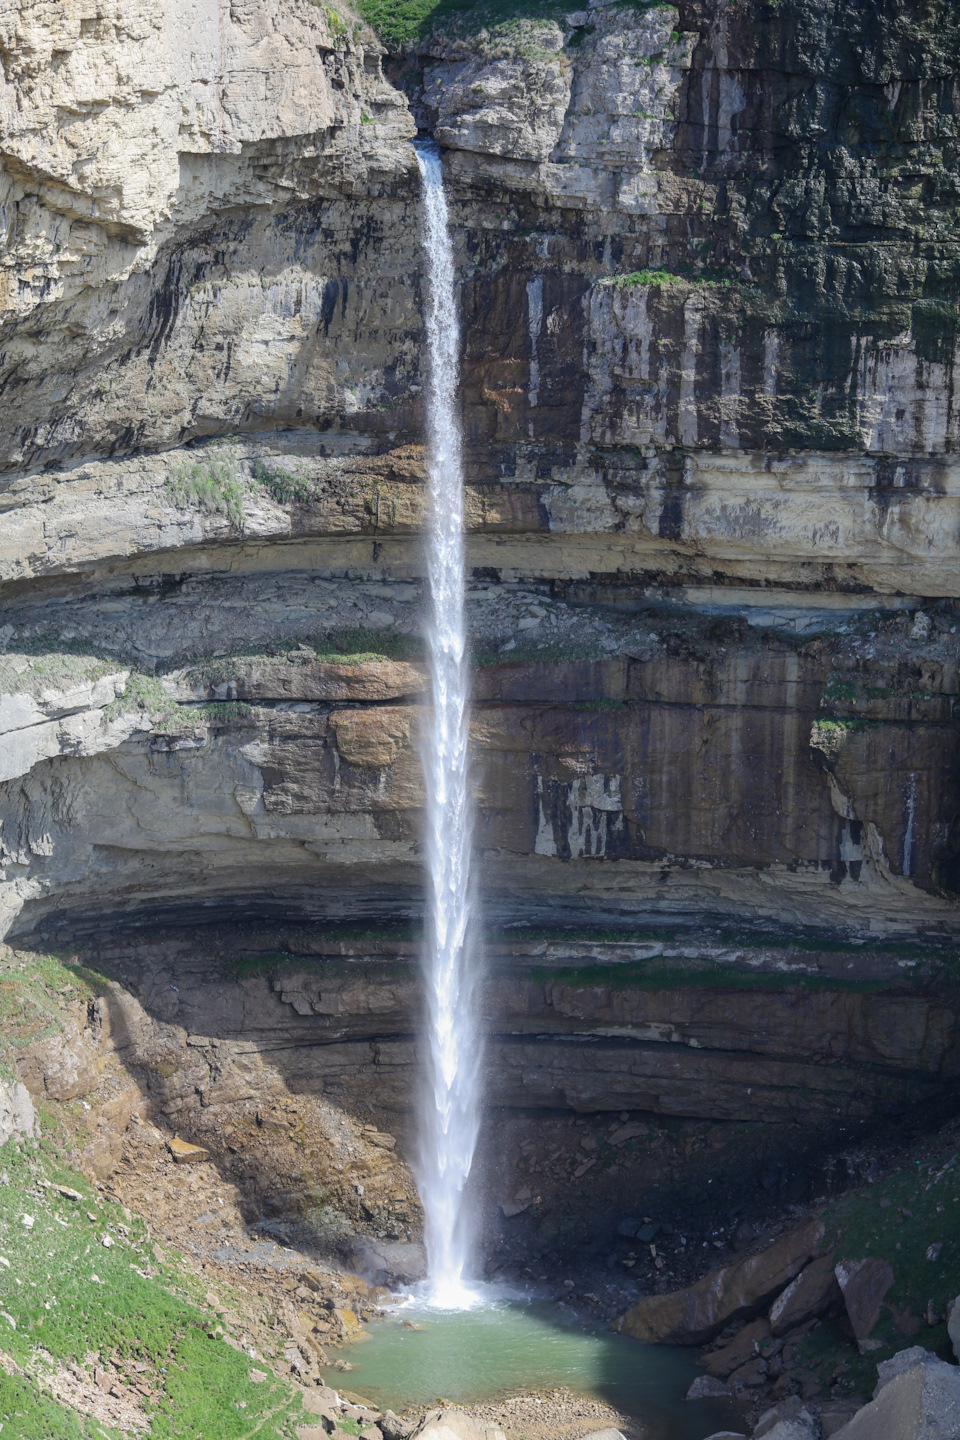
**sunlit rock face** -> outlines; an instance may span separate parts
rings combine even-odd
[[[416,923],[422,907],[422,821],[423,343],[419,181],[410,142],[420,125],[441,142],[460,278],[478,872],[491,925],[629,931],[628,962],[645,926],[717,926],[742,936],[831,935],[844,949],[844,983],[892,986],[896,1005],[846,993],[793,1006],[778,1058],[753,1053],[782,1004],[712,992],[709,1006],[666,978],[652,987],[548,983],[512,953],[499,961],[490,1078],[505,1109],[616,1109],[747,1125],[755,1103],[798,1127],[818,1071],[817,1123],[926,1102],[953,1073],[953,1014],[931,970],[873,973],[860,942],[948,944],[957,933],[960,850],[957,752],[960,496],[955,367],[958,16],[946,0],[913,17],[896,4],[592,5],[571,16],[476,33],[462,20],[390,55],[364,25],[308,0],[101,6],[20,2],[2,6],[0,361],[0,929],[100,947],[130,929],[214,922]],[[317,1083],[401,1113],[409,1098],[416,996],[373,971],[360,989],[333,989],[359,1046]],[[380,1032],[397,1067],[364,1070]],[[900,1010],[899,981],[921,1010]]]

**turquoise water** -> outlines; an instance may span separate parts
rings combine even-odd
[[[388,1409],[435,1403],[436,1399],[468,1404],[526,1390],[543,1390],[560,1386],[597,1397],[641,1421],[645,1440],[702,1440],[718,1429],[737,1429],[732,1411],[704,1402],[688,1402],[682,1397],[699,1371],[690,1352],[674,1348],[646,1346],[609,1332],[586,1331],[573,1320],[566,1324],[554,1307],[513,1301],[490,1304],[468,1311],[444,1312],[408,1305],[392,1316],[369,1323],[367,1337],[351,1345],[347,1353],[354,1368],[344,1384]]]

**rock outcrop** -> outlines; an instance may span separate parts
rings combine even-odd
[[[766,1308],[816,1253],[824,1235],[823,1223],[813,1221],[783,1236],[771,1247],[734,1265],[707,1275],[697,1286],[674,1295],[654,1296],[642,1300],[618,1321],[618,1328],[637,1339],[649,1342],[699,1344],[714,1337],[729,1323]],[[743,1364],[754,1352],[752,1347],[736,1359]]]
[[[21,1081],[9,1083],[0,1080],[0,1147],[13,1137],[20,1136],[32,1139],[40,1138],[40,1127],[29,1091]]]
[[[858,1412],[847,1425],[835,1433],[837,1440],[872,1440],[877,1435],[893,1440],[927,1440],[948,1440],[960,1425],[960,1371],[916,1347],[897,1356],[883,1367],[874,1400]]]

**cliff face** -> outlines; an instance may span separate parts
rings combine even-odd
[[[126,927],[267,916],[313,924],[417,918],[421,891],[419,730],[425,683],[419,649],[423,504],[420,199],[411,141],[420,125],[442,144],[461,276],[479,856],[490,923],[630,930],[660,924],[746,926],[767,939],[802,928],[849,948],[846,980],[872,985],[863,937],[930,942],[932,993],[904,1028],[863,999],[797,1006],[776,1044],[775,1110],[811,1093],[813,1048],[826,1112],[864,1116],[931,1097],[953,1072],[953,1009],[943,987],[958,917],[957,633],[960,427],[955,403],[960,26],[954,6],[817,0],[666,6],[607,3],[479,28],[468,12],[390,54],[358,19],[308,0],[144,4],[7,0],[0,8],[3,252],[0,285],[0,920],[4,933],[99,945]],[[781,1000],[719,1003],[745,959],[717,976],[719,1027],[666,980],[636,994],[541,988],[505,953],[490,1004],[498,1093],[505,1107],[618,1108],[748,1124],[758,1084],[750,1037],[770,1034]],[[361,1065],[350,1104],[407,1105],[406,1055],[389,1095]],[[408,1034],[416,998],[390,994],[389,1034]],[[388,1021],[357,999],[356,1037],[368,1047]]]

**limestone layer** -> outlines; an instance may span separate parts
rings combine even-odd
[[[486,27],[454,15],[392,54],[348,12],[302,0],[107,5],[10,0],[1,10],[0,159],[5,200],[0,292],[0,910],[6,931],[85,933],[103,917],[269,908],[313,915],[417,914],[421,899],[420,654],[424,527],[420,201],[412,141],[419,124],[441,143],[455,230],[462,307],[479,857],[492,912],[502,918],[742,915],[752,923],[946,935],[955,929],[957,884],[956,623],[960,497],[954,388],[958,18],[942,0],[917,13],[798,0],[741,7],[594,4],[569,16]]]

